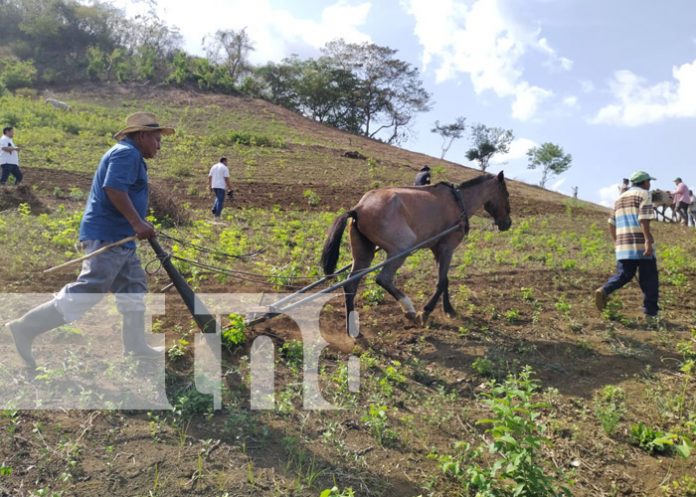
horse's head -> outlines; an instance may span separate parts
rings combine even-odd
[[[506,185],[503,170],[495,178],[494,185],[490,191],[490,195],[484,204],[484,208],[488,214],[492,216],[495,224],[500,231],[506,231],[511,227],[512,221],[510,217],[510,213],[509,194]]]

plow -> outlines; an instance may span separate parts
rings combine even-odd
[[[336,271],[298,289],[293,293],[248,315],[244,322],[245,326],[250,327],[270,320],[284,314],[293,309],[313,301],[322,296],[339,290],[349,283],[378,270],[396,260],[406,257],[419,249],[427,246],[450,233],[462,228],[459,222],[445,230],[379,263],[351,274],[342,280],[312,293],[309,292],[347,273],[353,265],[349,263]],[[156,238],[150,238],[148,242],[161,266],[167,274],[171,282],[163,291],[173,286],[177,291],[201,332],[206,333],[216,333],[216,319],[197,296],[184,277],[174,264],[172,260],[179,260],[199,267],[207,271],[239,277],[245,275],[264,276],[253,273],[235,272],[230,270],[179,257],[167,252]],[[48,273],[69,266],[74,265],[112,248],[133,241],[136,237],[128,237],[103,247],[99,250],[48,269],[43,272]],[[167,235],[162,237],[182,242],[183,241]],[[190,245],[198,250],[205,251],[209,249]],[[241,258],[245,257],[223,254],[229,257]],[[357,336],[357,329],[355,334],[351,333],[352,336]]]

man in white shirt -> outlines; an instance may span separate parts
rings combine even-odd
[[[3,134],[0,140],[0,166],[1,170],[0,181],[0,185],[5,185],[11,174],[15,179],[15,185],[18,185],[22,181],[23,175],[19,167],[18,151],[21,150],[13,144],[14,129],[11,127],[4,127]]]
[[[221,214],[224,204],[225,193],[227,189],[230,195],[232,191],[229,176],[229,170],[227,166],[227,158],[221,157],[218,163],[215,164],[211,167],[208,178],[208,183],[209,187],[216,197],[212,210],[212,212],[216,220],[220,219]]]

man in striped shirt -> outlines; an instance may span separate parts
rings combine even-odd
[[[622,194],[615,203],[614,210],[609,220],[611,237],[614,241],[617,263],[617,272],[601,287],[595,291],[595,304],[601,312],[605,307],[610,294],[624,286],[632,280],[638,270],[639,273],[639,283],[644,296],[643,310],[647,318],[652,319],[656,317],[658,312],[659,283],[657,265],[653,247],[654,241],[650,229],[650,221],[656,218],[650,191],[650,181],[656,179],[643,171],[637,171],[630,177],[632,187]]]

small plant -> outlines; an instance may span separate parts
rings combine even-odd
[[[560,296],[554,305],[555,309],[564,316],[568,317],[570,312],[572,308],[572,304],[568,303],[564,296]]]
[[[320,204],[321,199],[319,195],[311,189],[307,189],[303,191],[303,196],[307,201],[310,206],[316,206]]]
[[[384,301],[385,293],[384,289],[372,280],[368,280],[368,282],[365,287],[362,293],[362,297],[366,305],[373,306],[380,304]]]
[[[533,288],[523,287],[520,290],[521,296],[523,301],[531,303],[535,301],[535,298]]]
[[[386,446],[393,442],[398,438],[395,432],[389,428],[389,422],[387,414],[388,408],[383,405],[370,404],[368,408],[368,412],[362,416],[361,421],[368,427],[370,432],[380,445]]]
[[[303,342],[299,340],[288,340],[281,347],[280,351],[287,365],[291,370],[298,371],[302,368],[303,364],[304,356]]]
[[[661,487],[662,492],[664,497],[696,497],[696,478],[687,475],[678,480],[672,481],[669,485],[665,485]]]
[[[355,493],[351,487],[349,487],[341,491],[338,487],[335,486],[330,489],[326,489],[322,491],[319,495],[319,497],[355,497]]]
[[[479,375],[487,377],[492,376],[494,370],[494,366],[493,362],[489,359],[485,357],[479,357],[472,362],[472,367]]]
[[[652,428],[641,422],[630,427],[630,435],[631,441],[642,449],[651,454],[667,454],[673,451],[678,439],[676,434],[661,431],[655,428]]]
[[[504,312],[504,317],[508,322],[513,324],[519,322],[521,317],[520,312],[516,309],[511,309],[509,310]]]
[[[600,421],[604,430],[607,435],[612,435],[625,412],[625,406],[624,404],[625,394],[622,388],[609,385],[607,385],[595,396],[594,407],[595,414]]]
[[[461,483],[466,491],[478,497],[517,496],[552,497],[573,495],[569,489],[555,481],[565,476],[561,473],[552,475],[547,472],[540,459],[543,446],[549,443],[546,434],[546,426],[539,420],[546,405],[533,400],[538,387],[531,377],[532,369],[527,367],[518,375],[509,375],[502,384],[491,382],[489,391],[483,394],[484,402],[492,412],[489,419],[481,419],[476,423],[489,426],[486,431],[492,441],[473,449],[468,443],[459,443],[454,447],[457,451],[454,457],[441,460],[441,470]]]
[[[246,341],[246,333],[245,335],[246,327],[244,317],[239,314],[232,313],[228,316],[229,320],[228,326],[223,330],[221,335],[222,339],[222,344],[230,349],[232,349],[244,344]]]

